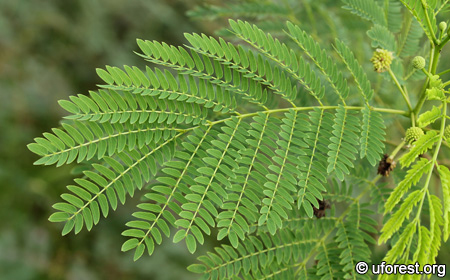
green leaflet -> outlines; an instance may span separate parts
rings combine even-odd
[[[298,172],[295,173],[288,169],[288,164],[295,166],[298,156],[304,155],[304,152],[300,149],[308,146],[298,137],[300,135],[299,122],[300,117],[298,112],[291,111],[287,113],[284,122],[281,126],[280,138],[277,142],[279,149],[275,150],[276,156],[272,157],[274,162],[281,163],[281,167],[274,169],[275,164],[268,167],[276,172],[266,175],[267,181],[264,185],[266,189],[264,192],[268,199],[263,199],[263,205],[260,210],[261,215],[257,222],[259,226],[266,222],[270,233],[274,234],[277,228],[282,228],[282,218],[285,219],[288,217],[285,211],[291,209],[291,205],[294,201],[288,194],[296,191],[295,185],[298,181],[291,175],[300,176]],[[317,204],[313,197],[311,203]],[[288,177],[285,173],[292,174]]]
[[[382,8],[373,0],[342,0],[346,4],[342,8],[349,10],[353,13],[367,20],[371,21],[375,24],[379,24],[385,26],[387,25],[386,19],[384,16],[384,12]]]
[[[425,90],[427,91],[426,92],[428,100],[441,100],[441,101],[445,100],[445,94],[443,89],[439,87],[434,87],[430,89]]]
[[[448,240],[450,229],[449,213],[450,211],[450,172],[446,166],[440,165],[438,168],[440,176],[443,192],[443,199],[444,211],[443,215],[444,223],[443,229],[444,233],[443,236],[444,242]]]
[[[274,263],[279,262],[279,263],[288,264],[299,257],[300,249],[313,248],[316,241],[311,231],[294,232],[288,229],[283,229],[276,237],[272,237],[268,234],[264,233],[254,238],[247,239],[236,249],[228,245],[224,245],[215,249],[216,252],[199,258],[202,264],[191,265],[188,269],[193,272],[198,271],[209,278],[215,278],[224,279],[242,274],[247,276],[269,267]]]
[[[406,20],[403,29],[398,42],[399,42],[398,46],[397,55],[404,57],[410,56],[416,54],[420,47],[420,40],[423,36],[424,33],[420,25],[412,16],[408,16]]]
[[[236,35],[254,47],[266,57],[266,58],[275,63],[301,84],[312,95],[319,100],[323,98],[324,92],[324,88],[321,84],[320,80],[316,73],[312,71],[310,65],[302,59],[296,55],[294,51],[288,49],[287,45],[280,43],[279,39],[274,39],[272,35],[264,33],[262,30],[255,26],[251,26],[248,22],[236,21],[230,20],[229,22]],[[261,56],[259,56],[257,65],[259,69],[266,68],[264,71],[267,77],[273,77],[272,70],[268,63],[263,61]],[[287,91],[291,91],[288,87]]]
[[[418,120],[417,120],[420,127],[424,127],[428,125],[433,123],[442,116],[441,111],[439,107],[433,106],[434,107],[430,110],[426,112],[425,112],[419,116]]]
[[[187,202],[181,206],[186,210],[180,213],[181,218],[175,223],[182,228],[179,232],[183,231],[189,249],[193,254],[197,242],[203,243],[201,235],[200,229],[208,234],[210,231],[205,224],[201,216],[203,215],[202,208],[210,212],[213,216],[217,216],[216,210],[210,209],[210,201],[205,200],[208,196],[217,206],[223,206],[223,200],[228,198],[228,194],[223,189],[215,180],[220,180],[216,174],[234,177],[229,171],[231,171],[226,160],[227,153],[232,147],[231,142],[237,134],[242,121],[234,119],[228,123],[229,131],[229,137],[227,142],[220,142],[216,140],[215,145],[222,148],[220,150],[212,149],[205,150],[213,159],[217,160],[217,164],[213,168],[213,172],[211,176],[205,177],[197,177],[195,180],[197,184],[191,186],[192,196],[186,195]],[[215,226],[215,222],[209,222],[210,226]],[[206,219],[207,221],[212,219]],[[193,237],[195,236],[197,241]]]
[[[173,65],[179,72],[177,80],[169,71],[153,70],[147,67],[146,72],[147,76],[140,70],[134,67],[132,71],[130,67],[125,66],[125,69],[129,69],[128,74],[132,83],[126,86],[119,83],[121,81],[115,81],[116,85],[101,85],[102,88],[118,91],[122,91],[143,96],[147,96],[158,97],[164,100],[168,107],[172,108],[177,105],[181,107],[180,100],[184,103],[203,104],[208,104],[208,108],[212,107],[214,111],[220,111],[224,112],[233,111],[236,105],[234,98],[223,98],[222,91],[238,90],[231,85],[224,83],[219,83],[220,86],[215,93],[213,85],[218,84],[217,80],[210,76],[206,76],[210,79],[198,81],[191,78],[186,81],[182,74],[191,73],[193,65],[190,68],[188,63],[186,63],[187,58],[193,60],[184,49],[180,49],[187,57],[184,59],[180,52],[176,60],[172,63],[178,63],[182,66]],[[116,101],[122,110],[126,110],[127,106],[126,102],[131,102],[130,106],[133,110],[137,109],[135,100],[126,96],[125,100],[121,100],[117,98],[112,102]],[[209,90],[209,94],[201,94],[198,90],[192,90],[196,88],[204,86]],[[148,45],[153,46],[151,42],[141,41],[140,47],[143,48]],[[141,98],[137,97],[139,106],[141,107],[146,98]],[[143,56],[156,63],[161,61]],[[152,104],[149,104],[152,109]],[[158,103],[154,101],[153,104]]]
[[[172,46],[165,45],[161,45],[157,42],[141,41],[141,49],[146,48],[155,49],[163,53],[172,54],[172,56],[160,57],[159,53],[145,53],[142,57],[151,62],[174,69],[179,72],[180,75],[189,77],[190,90],[199,88],[205,82],[210,87],[210,93],[214,94],[213,90],[215,86],[219,91],[216,95],[217,101],[221,101],[224,96],[231,95],[231,104],[228,100],[228,106],[232,108],[236,107],[236,98],[242,98],[256,104],[263,106],[267,97],[262,90],[257,92],[248,92],[249,86],[258,86],[255,81],[246,77],[229,65],[217,66],[217,62],[213,68],[210,60],[202,53],[199,54],[192,49],[190,55],[183,47],[176,48]],[[193,90],[190,95],[199,96],[205,99],[208,97],[208,101],[214,103],[213,95],[209,96],[203,91]],[[229,54],[236,60],[236,64],[240,62],[238,53],[234,50],[235,52]],[[153,80],[157,82],[159,86],[158,78],[152,74],[152,70],[148,68],[147,73],[150,71],[150,77],[154,76]],[[203,46],[202,42],[192,41],[190,42],[195,42],[194,47]],[[217,78],[222,76],[217,73],[222,73],[225,79]],[[201,80],[197,81],[192,77],[197,77]],[[219,94],[223,90],[225,95]],[[216,76],[212,75],[215,71]],[[234,80],[230,79],[233,75]],[[242,87],[239,86],[242,81]],[[186,37],[191,38],[187,34]],[[203,60],[199,57],[202,56]],[[187,100],[193,100],[192,98]]]
[[[387,11],[385,9],[385,12],[388,24],[388,29],[394,33],[399,32],[402,27],[404,16],[403,18],[402,11],[402,4],[395,0],[389,0],[388,2],[384,2],[384,6]]]
[[[267,69],[268,65],[264,63],[260,63],[256,62],[261,58],[255,55],[252,51],[247,51],[240,47],[236,48],[233,44],[222,44],[224,49],[217,54],[217,48],[213,47],[220,44],[215,38],[203,36],[186,34],[185,36],[194,47],[195,51],[213,59],[218,62],[215,67],[217,75],[222,75],[220,72],[223,66],[230,69],[235,69],[244,77],[263,84],[269,86],[275,93],[279,94],[284,98],[292,102],[296,97],[296,88],[287,77],[272,75],[273,76],[267,75],[265,77],[266,72],[271,71]],[[253,96],[262,96],[262,87],[257,87],[257,92],[250,94]],[[239,53],[239,55],[225,55],[228,53],[235,54]],[[239,56],[239,60],[235,58]]]
[[[342,251],[334,241],[333,243],[329,243],[325,244],[319,247],[318,252],[316,259],[317,263],[317,275],[323,277],[327,277],[330,279],[340,279],[344,276],[344,272],[341,271],[343,267],[340,263],[340,255]],[[301,276],[307,277],[306,270],[307,269],[303,269],[303,271],[306,275]],[[337,270],[333,270],[333,268],[338,268]]]
[[[397,42],[395,41],[395,37],[393,33],[388,30],[385,26],[377,25],[376,23],[368,32],[367,30],[367,34],[372,40],[372,47],[385,49],[394,52],[396,52],[397,48]]]
[[[439,136],[437,132],[435,131],[428,131],[427,133],[422,136],[416,141],[415,140],[414,145],[409,152],[405,154],[400,158],[400,162],[402,165],[402,167],[407,167],[411,165],[415,160],[418,156],[424,153],[428,150],[432,148],[435,143],[439,140]]]
[[[416,227],[417,227],[415,223],[411,223],[407,225],[407,226],[400,236],[399,238],[393,247],[388,252],[386,256],[383,260],[387,262],[394,263],[401,257],[408,244],[412,239],[416,231]]]
[[[441,227],[444,223],[442,215],[442,207],[441,200],[437,196],[433,195],[428,195],[428,201],[430,209],[430,237],[431,243],[429,249],[428,259],[428,263],[436,263],[436,258],[438,254],[441,243]]]
[[[335,92],[344,103],[345,105],[345,99],[347,98],[349,91],[347,84],[343,77],[341,72],[337,71],[337,67],[333,60],[328,56],[325,50],[321,48],[317,42],[309,35],[298,27],[287,21],[287,25],[289,32],[288,34],[300,48],[304,50],[306,54],[310,57],[326,78],[333,88]]]
[[[71,163],[75,161],[80,162],[94,158],[101,159],[107,156],[111,156],[117,153],[134,149],[136,147],[140,149],[147,145],[154,147],[158,144],[163,142],[171,137],[174,137],[178,130],[171,127],[156,127],[156,125],[145,125],[141,124],[134,125],[124,124],[126,125],[108,123],[104,124],[99,124],[91,122],[84,124],[80,122],[74,122],[74,125],[68,124],[62,124],[65,131],[61,130],[54,130],[55,134],[59,136],[64,135],[69,141],[59,146],[57,144],[58,138],[51,134],[45,134],[47,139],[41,138],[36,138],[37,145],[32,147],[43,157],[34,163],[39,165],[43,164],[47,165],[54,164],[58,166]]]
[[[63,233],[67,235],[73,228],[77,234],[85,224],[89,231],[95,223],[99,223],[100,213],[100,208],[105,218],[108,215],[110,206],[114,210],[117,208],[118,200],[123,204],[127,193],[133,197],[135,187],[141,189],[144,183],[149,181],[151,176],[148,171],[148,164],[154,164],[155,158],[162,157],[170,158],[173,152],[169,151],[171,142],[176,136],[151,151],[145,147],[139,151],[133,151],[129,153],[119,153],[117,158],[104,158],[108,165],[92,164],[93,170],[84,172],[86,179],[75,179],[77,186],[67,186],[71,193],[62,195],[62,197],[67,203],[58,203],[54,205],[54,208],[60,211],[53,214],[48,220],[58,222],[67,222]]]
[[[311,203],[307,198],[315,197],[320,200],[323,200],[321,193],[321,191],[327,190],[324,185],[326,181],[326,159],[327,147],[330,143],[330,134],[332,130],[332,116],[328,113],[322,110],[316,110],[309,114],[310,124],[304,121],[300,125],[305,127],[305,143],[311,148],[306,150],[306,155],[300,156],[299,158],[302,163],[298,168],[302,171],[299,177],[298,185],[301,187],[298,193],[298,208],[303,208],[309,217],[312,217],[313,213],[313,209]]]
[[[400,207],[391,217],[384,225],[381,231],[382,233],[378,241],[378,244],[381,244],[385,242],[390,239],[393,234],[398,231],[403,223],[409,216],[414,206],[422,199],[424,194],[422,190],[417,190],[411,193],[404,201]]]
[[[418,235],[418,245],[413,257],[415,259],[419,261],[417,262],[423,263],[427,263],[428,259],[428,249],[431,248],[431,243],[432,241],[430,237],[430,233],[428,229],[426,227],[422,226],[421,225]],[[423,265],[420,266],[423,267]]]
[[[328,157],[329,155],[328,162],[327,172],[330,173],[334,171],[340,180],[344,180],[344,174],[349,174],[349,168],[353,167],[352,161],[356,160],[355,154],[357,151],[355,147],[358,143],[357,138],[358,138],[357,134],[359,131],[359,120],[341,105],[336,111],[333,128],[333,135],[330,139],[331,143],[328,147],[329,148]]]
[[[357,85],[359,91],[364,98],[366,103],[367,103],[372,99],[373,95],[373,90],[368,79],[366,74],[363,70],[361,66],[356,59],[351,51],[344,43],[337,39],[336,40],[336,49],[341,58],[344,62],[354,78]]]
[[[128,241],[138,238],[138,243],[146,245],[149,256],[153,254],[155,240],[159,245],[161,242],[161,230],[168,238],[170,235],[170,230],[169,225],[174,225],[175,219],[171,212],[178,214],[182,211],[177,203],[186,203],[187,199],[183,197],[182,192],[184,187],[183,180],[192,168],[193,162],[200,148],[209,134],[210,128],[205,131],[199,130],[198,134],[203,133],[202,138],[191,138],[193,151],[191,155],[186,158],[181,154],[175,154],[175,158],[171,161],[165,163],[163,171],[166,175],[174,177],[162,177],[158,178],[159,184],[152,187],[152,192],[145,196],[154,203],[142,203],[137,206],[143,211],[135,217],[148,222],[144,226],[137,229],[130,229],[123,232],[122,235],[131,237]],[[183,236],[184,231],[179,231],[180,238],[174,235],[174,241],[179,242]],[[132,224],[127,225],[132,228],[137,228]]]
[[[360,157],[362,158],[366,157],[373,167],[379,162],[379,161],[384,150],[385,146],[383,142],[385,139],[385,126],[381,114],[377,112],[373,111],[367,106],[362,110],[363,116],[361,134],[360,145],[361,143],[360,153]]]
[[[227,236],[234,248],[238,246],[238,238],[245,239],[243,232],[248,233],[250,229],[250,224],[257,222],[258,212],[258,208],[253,204],[258,202],[257,196],[262,195],[261,187],[253,181],[265,177],[261,174],[266,171],[262,164],[268,159],[262,155],[260,151],[267,148],[267,141],[263,141],[265,135],[270,134],[273,130],[272,122],[277,122],[267,114],[260,114],[252,119],[255,121],[249,125],[253,128],[248,131],[249,137],[245,141],[248,146],[240,151],[242,157],[238,163],[244,169],[239,173],[243,175],[236,178],[233,182],[236,183],[233,187],[234,193],[228,196],[228,206],[218,215],[218,227],[223,227],[218,234],[218,239],[220,240]]]
[[[417,184],[424,174],[428,173],[432,167],[431,162],[425,158],[421,158],[410,170],[408,170],[407,174],[403,180],[396,187],[389,197],[385,205],[385,214],[393,210],[393,209],[397,204],[413,185]]]
[[[344,278],[348,278],[351,277],[354,266],[360,260],[369,260],[370,256],[370,251],[362,236],[358,232],[357,228],[357,224],[350,220],[345,223],[340,223],[338,226],[337,232],[335,240],[338,244],[338,248],[340,248],[343,250],[340,256],[341,260],[341,264],[345,266],[341,269],[346,273]],[[343,261],[345,258],[345,262]]]

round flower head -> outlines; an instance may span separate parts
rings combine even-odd
[[[382,49],[376,49],[370,61],[372,62],[374,66],[374,70],[379,73],[389,70],[390,66],[392,62],[393,58],[392,52]]]
[[[410,127],[406,132],[405,138],[405,142],[408,144],[411,144],[417,140],[422,136],[424,135],[424,133],[422,129],[418,127]]]
[[[439,23],[439,28],[441,31],[445,31],[447,27],[447,23],[443,21]]]
[[[412,60],[412,64],[415,69],[420,70],[424,68],[426,63],[424,58],[421,56],[417,56]]]

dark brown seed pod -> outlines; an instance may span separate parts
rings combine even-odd
[[[319,208],[313,207],[314,214],[318,219],[324,217],[326,213],[325,212],[326,209],[330,209],[331,207],[330,203],[326,200],[318,200],[319,206]]]
[[[391,171],[395,168],[396,164],[389,156],[388,154],[385,154],[381,160],[380,161],[377,174],[379,174],[383,176],[388,177]]]

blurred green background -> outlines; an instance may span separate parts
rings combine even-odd
[[[210,10],[202,8],[206,4],[220,4],[219,0],[42,0],[36,1],[14,0],[0,0],[0,153],[0,280],[19,279],[197,279],[195,275],[186,272],[186,267],[194,261],[183,243],[175,244],[166,239],[152,257],[145,256],[135,263],[132,259],[132,253],[122,253],[119,248],[126,239],[120,235],[135,208],[139,195],[101,221],[91,232],[83,231],[76,236],[72,233],[62,238],[61,233],[62,225],[49,223],[47,219],[52,212],[51,205],[60,201],[59,195],[66,191],[65,186],[71,183],[74,176],[69,173],[72,167],[32,166],[37,157],[26,149],[26,144],[57,125],[65,113],[57,104],[57,100],[66,99],[69,95],[83,93],[93,90],[100,81],[95,72],[95,68],[111,65],[120,67],[125,64],[141,67],[147,64],[132,51],[138,51],[135,38],[162,41],[176,46],[186,43],[183,32],[197,32],[226,34],[221,28],[226,27],[226,17],[237,17],[259,22],[259,26],[279,36],[285,36],[280,31],[284,22],[288,19],[298,23],[319,41],[328,45],[336,36],[350,43],[358,59],[363,62],[366,69],[372,68],[369,59],[373,50],[365,33],[370,25],[341,8],[341,2],[332,0],[260,0],[275,3],[270,16],[263,11],[252,15],[240,10]],[[394,98],[379,75],[374,88],[384,101]],[[447,245],[441,249],[439,262],[443,263],[449,256]],[[374,249],[374,261],[381,260],[385,248]],[[402,130],[396,130],[395,135],[390,135],[397,140],[403,135]],[[209,242],[197,256],[212,246]],[[225,2],[231,6],[241,1],[230,1]],[[289,5],[295,5],[295,12],[289,11]],[[250,4],[258,1],[247,0]]]

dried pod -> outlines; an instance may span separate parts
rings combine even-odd
[[[381,160],[380,161],[377,174],[379,174],[383,176],[388,177],[391,171],[395,168],[396,164],[389,156],[388,154],[385,154]]]
[[[319,208],[313,207],[314,214],[317,218],[321,218],[325,216],[325,211],[326,209],[330,209],[331,207],[330,203],[326,200],[318,200],[319,206]]]

